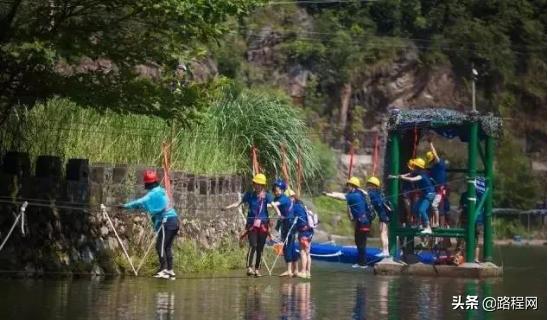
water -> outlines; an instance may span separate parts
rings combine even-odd
[[[207,276],[194,275],[173,281],[131,277],[103,280],[12,280],[6,279],[0,280],[0,319],[184,319],[517,319],[546,319],[546,247],[505,247],[501,249],[504,260],[505,274],[503,279],[476,280],[418,277],[382,277],[352,269],[348,265],[316,262],[313,266],[313,278],[310,282],[276,277],[248,278],[237,272]],[[490,296],[538,296],[539,311],[499,311],[495,312],[452,310],[451,303],[454,295],[463,295],[467,293]]]

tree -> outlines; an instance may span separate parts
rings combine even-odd
[[[199,44],[219,38],[226,30],[224,23],[228,16],[238,16],[248,13],[260,0],[100,0],[10,0],[0,2],[0,124],[4,121],[10,109],[20,104],[32,105],[35,101],[56,95],[66,96],[89,105],[94,105],[124,111],[153,114],[165,117],[176,117],[184,119],[192,114],[206,89],[204,85],[180,85],[174,70],[179,63],[197,55]],[[153,65],[156,77],[147,77],[136,71],[136,65]]]

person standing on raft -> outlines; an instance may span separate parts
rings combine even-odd
[[[266,187],[267,183],[265,175],[260,173],[255,175],[252,180],[253,190],[245,193],[241,201],[236,202],[224,208],[224,210],[235,208],[243,204],[247,204],[249,209],[247,215],[245,228],[249,242],[249,246],[246,263],[247,267],[247,276],[261,277],[260,271],[262,254],[269,231],[269,216],[267,207],[272,207],[276,212],[278,217],[281,216],[277,206],[272,204],[274,199],[272,195],[266,191]]]
[[[138,199],[129,202],[121,206],[124,209],[143,209],[148,212],[154,225],[154,229],[158,234],[156,245],[160,266],[159,270],[153,277],[167,279],[175,279],[175,274],[173,270],[173,264],[172,245],[179,229],[179,222],[177,214],[175,210],[171,205],[165,189],[160,186],[157,178],[156,171],[147,169],[144,173],[144,188],[148,191],[146,195]]]
[[[408,165],[411,172],[397,176],[389,176],[392,178],[399,178],[405,181],[412,182],[416,182],[421,192],[421,197],[415,206],[415,213],[422,222],[424,229],[420,232],[423,234],[431,234],[432,232],[429,221],[429,217],[428,213],[433,200],[435,196],[435,189],[430,177],[425,169],[426,163],[422,158],[416,158],[409,162]]]
[[[381,189],[381,184],[380,180],[376,177],[372,176],[367,180],[366,191],[365,196],[367,201],[367,205],[370,211],[374,210],[379,217],[380,222],[379,224],[381,244],[382,248],[382,252],[375,256],[384,258],[389,256],[388,231],[389,214],[386,211],[391,209],[387,204],[384,196]]]
[[[284,259],[287,265],[287,271],[283,272],[280,276],[283,277],[287,276],[292,277],[296,274],[298,256],[296,255],[295,244],[296,223],[294,220],[295,218],[293,212],[293,201],[284,193],[288,187],[283,180],[279,179],[274,182],[273,189],[274,199],[273,204],[278,208],[281,215],[280,217],[281,227],[281,239],[283,242],[283,249]]]
[[[358,252],[358,263],[353,265],[354,269],[358,267],[363,268],[367,268],[366,259],[366,246],[372,218],[367,206],[364,193],[360,188],[361,183],[358,177],[351,177],[347,182],[347,187],[348,191],[346,194],[338,193],[324,193],[324,195],[335,199],[346,200],[348,208],[348,215],[350,220],[354,222],[354,234],[355,242]]]
[[[433,220],[432,226],[434,227],[440,226],[445,227],[448,222],[447,215],[449,210],[445,210],[446,203],[448,203],[447,194],[447,174],[446,161],[439,156],[432,142],[429,140],[431,150],[426,153],[426,158],[429,168],[429,172],[436,185],[435,186],[435,195],[432,202]],[[440,215],[440,208],[443,204],[443,215]]]

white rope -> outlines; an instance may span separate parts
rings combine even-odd
[[[106,210],[106,206],[103,204],[101,204],[101,209],[105,218],[107,219],[111,227],[114,232],[117,239],[134,273],[136,277],[138,274],[127,251],[114,226]]]
[[[342,251],[340,250],[335,253],[329,254],[314,254],[310,253],[311,256],[318,257],[327,257],[325,258],[332,257],[337,257],[343,255]]]
[[[298,217],[295,217],[291,226],[289,230],[283,243],[283,244],[286,248],[289,237],[294,226],[295,226],[298,219]],[[272,276],[272,272],[271,272],[274,268],[280,255],[276,254],[272,267],[269,271],[269,276]],[[267,268],[268,270],[268,267]]]
[[[15,221],[11,227],[7,235],[0,246],[0,251],[1,251],[7,242],[16,226],[19,221],[19,219],[23,216],[25,211],[28,204],[28,202],[24,202],[21,207],[20,210],[20,214],[16,217]],[[23,229],[24,225],[22,224],[21,224]]]
[[[154,237],[153,239],[149,245],[143,257],[136,270],[137,274],[138,273],[146,260],[150,251],[152,247],[156,241],[161,230],[162,229],[157,229],[159,230],[154,233]]]

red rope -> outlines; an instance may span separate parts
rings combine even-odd
[[[413,158],[417,157],[416,156],[416,151],[418,143],[418,131],[416,125],[414,128],[414,135],[413,152]]]
[[[296,191],[297,197],[300,197],[301,193],[301,185],[303,176],[303,172],[301,159],[301,155],[300,148],[298,148],[297,152],[297,184]]]
[[[378,163],[378,143],[379,145],[378,133],[376,133],[375,136],[374,148],[373,155],[373,168],[372,172],[373,176],[376,176],[377,169]]]
[[[164,142],[162,147],[163,157],[163,176],[164,174],[163,180],[164,186],[169,200],[168,207],[168,208],[172,208],[173,206],[173,191],[172,189],[170,176],[169,172],[171,164],[170,165],[171,155],[170,153],[171,149],[171,144]]]
[[[351,141],[350,148],[350,153],[349,164],[348,179],[350,179],[352,175],[352,171],[354,162],[354,147],[352,142]]]
[[[285,148],[283,144],[280,144],[281,153],[282,163],[282,173],[284,177],[285,182],[288,184],[290,183],[289,176],[289,174],[287,162],[287,158]]]
[[[251,153],[252,151],[252,165],[253,175],[255,175],[259,173],[260,172],[260,168],[258,160],[258,153],[257,149],[253,144],[252,148]]]

